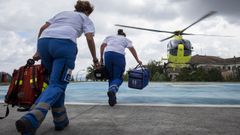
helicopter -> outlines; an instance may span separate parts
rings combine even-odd
[[[145,28],[139,27],[130,26],[126,25],[116,24],[114,25],[116,26],[134,29],[149,31],[154,32],[168,33],[173,35],[168,37],[161,40],[160,41],[162,42],[170,39],[173,38],[167,45],[168,50],[167,48],[168,53],[166,61],[167,60],[168,62],[164,65],[166,66],[174,69],[179,68],[188,67],[191,59],[193,49],[192,45],[190,41],[186,39],[183,39],[183,35],[190,35],[209,36],[213,36],[228,37],[232,37],[230,36],[216,35],[198,34],[189,33],[185,33],[185,31],[194,25],[207,18],[211,16],[217,12],[215,11],[211,11],[209,12],[200,18],[190,25],[185,28],[181,30],[173,31],[168,31],[152,29]]]

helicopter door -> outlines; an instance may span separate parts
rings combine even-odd
[[[186,39],[182,40],[182,41],[184,45],[184,56],[191,56],[192,49],[191,42],[188,40],[184,40]]]

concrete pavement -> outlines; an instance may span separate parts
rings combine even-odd
[[[37,135],[111,135],[240,135],[240,107],[192,107],[170,106],[150,106],[118,105],[110,108],[108,105],[67,105],[66,107],[70,121],[70,125],[63,131],[54,131],[54,126],[53,126],[51,113],[49,113],[37,132]],[[16,130],[15,125],[15,121],[23,115],[24,113],[16,111],[16,107],[11,109],[8,117],[0,121],[0,135],[15,135],[19,134]],[[5,108],[1,105],[0,115],[3,116],[5,112]]]

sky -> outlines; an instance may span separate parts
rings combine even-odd
[[[240,57],[240,42],[239,38],[240,26],[240,0],[151,0],[89,0],[95,7],[94,11],[90,16],[95,26],[95,38],[97,56],[100,56],[99,49],[102,42],[106,36],[115,34],[120,27],[116,27],[115,24],[121,24],[152,29],[172,31],[183,29],[210,11],[217,11],[217,14],[210,17],[197,24],[185,31],[189,33],[205,34],[230,35],[235,37],[216,37],[194,36],[184,36],[184,38],[190,40],[194,49],[193,54],[217,56],[224,58]],[[0,0],[0,71],[4,71],[11,74],[13,70],[18,68],[26,63],[27,59],[32,57],[36,50],[37,37],[39,29],[45,22],[59,12],[64,11],[72,11],[77,0],[50,0],[46,1],[38,0]],[[167,58],[167,45],[168,41],[160,42],[160,40],[169,36],[169,34],[152,32],[123,28],[128,38],[132,41],[141,61],[145,64],[153,60],[159,61],[163,58]],[[87,67],[92,64],[92,60],[84,35],[77,40],[78,44],[78,52],[75,69],[73,75],[84,75]],[[135,67],[137,63],[131,54],[129,50],[126,50],[126,69]]]

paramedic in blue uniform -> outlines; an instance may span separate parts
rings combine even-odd
[[[36,54],[32,57],[36,60],[41,59],[42,64],[46,67],[50,74],[49,86],[45,89],[32,107],[30,111],[20,119],[16,121],[16,126],[17,130],[23,134],[29,135],[30,134],[35,134],[36,130],[40,126],[46,115],[49,109],[51,109],[53,117],[53,122],[55,126],[55,130],[63,130],[69,123],[69,121],[64,104],[65,96],[65,90],[71,78],[71,73],[75,65],[75,61],[77,53],[77,46],[76,39],[84,33],[88,44],[89,49],[95,65],[97,67],[100,65],[96,56],[95,45],[94,38],[93,38],[95,30],[93,22],[90,20],[89,16],[93,10],[93,6],[87,1],[83,1],[77,0],[75,7],[75,11],[64,11],[59,13],[49,20],[40,28],[37,50]]]
[[[126,66],[125,57],[125,48],[128,48],[134,57],[137,62],[137,63],[142,64],[142,63],[138,58],[135,48],[133,46],[131,41],[127,38],[126,39],[126,35],[121,28],[120,30],[119,28],[117,35],[114,35],[106,37],[103,42],[100,49],[101,64],[105,65],[105,66],[107,69],[109,76],[109,86],[107,94],[109,98],[108,102],[110,106],[114,106],[117,102],[116,93],[117,93],[119,88],[123,81],[123,74],[125,70],[125,64]],[[104,54],[104,60],[103,57],[103,52]]]

